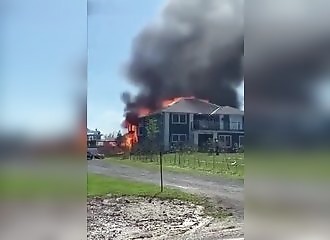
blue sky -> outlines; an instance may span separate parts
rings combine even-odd
[[[145,24],[151,20],[161,5],[163,1],[153,0],[134,1],[130,0],[90,0],[93,11],[87,20],[87,0],[1,0],[1,7],[6,6],[5,13],[0,22],[2,36],[0,74],[1,72],[0,116],[0,132],[13,132],[40,135],[54,134],[69,130],[78,125],[77,117],[79,113],[78,102],[78,96],[84,89],[84,81],[78,73],[79,64],[84,61],[87,51],[87,30],[88,32],[88,65],[88,127],[93,129],[97,128],[106,133],[118,130],[123,119],[124,106],[120,98],[123,91],[134,90],[124,77],[121,71],[124,64],[128,59],[133,39]]]
[[[131,46],[134,38],[159,12],[166,0],[90,0],[92,11],[87,20],[87,0],[2,0],[1,4],[9,6],[0,20],[1,33],[0,86],[0,132],[34,133],[40,135],[54,134],[68,131],[78,125],[77,116],[78,112],[79,94],[84,93],[84,81],[79,70],[80,64],[85,60],[87,53],[87,39],[88,41],[88,90],[87,94],[88,120],[88,127],[92,129],[97,128],[107,134],[114,131],[118,131],[123,120],[124,106],[121,97],[122,92],[127,91],[135,92],[134,87],[128,82],[123,73],[123,67],[130,57]]]
[[[165,0],[145,0],[141,1],[131,0],[95,0],[92,2],[97,2],[95,13],[89,16],[88,31],[89,39],[88,88],[88,127],[92,129],[97,128],[107,134],[114,131],[118,131],[123,120],[123,115],[124,105],[121,99],[121,93],[128,90],[134,92],[136,89],[128,82],[123,73],[123,66],[128,61],[130,54],[132,42],[134,38],[144,26],[154,18],[163,4]]]
[[[82,81],[76,69],[86,54],[86,36],[87,32],[86,1],[78,0],[1,0],[6,7],[0,20],[1,34],[1,49],[0,70],[1,78],[0,87],[1,91],[0,96],[0,131],[32,134],[37,135],[52,135],[69,130],[77,125],[78,97],[82,89]]]

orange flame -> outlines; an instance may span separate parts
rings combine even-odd
[[[132,149],[133,145],[137,143],[138,141],[137,130],[137,126],[127,123],[127,128],[128,132],[123,136],[122,147],[125,147],[129,149],[130,150]]]
[[[162,108],[165,108],[170,106],[181,100],[183,97],[178,97],[176,98],[165,100],[162,102]]]
[[[151,110],[146,108],[142,108],[138,110],[138,113],[139,117],[143,117],[149,115],[151,112]]]
[[[162,103],[162,108],[165,108],[171,106],[179,101],[183,99],[196,99],[196,97],[192,96],[188,96],[190,97],[177,97],[172,99],[164,100]],[[209,102],[208,100],[198,99],[200,100],[208,103]]]
[[[163,109],[173,105],[174,104],[179,101],[183,99],[195,99],[194,95],[189,97],[176,97],[171,99],[163,100],[161,104],[161,108]],[[138,110],[139,116],[139,117],[143,117],[148,115],[152,113],[152,111],[150,109],[146,108],[141,108]],[[207,100],[202,100],[207,102],[209,101]]]

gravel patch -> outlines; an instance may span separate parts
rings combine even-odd
[[[128,197],[121,197],[117,198],[111,197],[106,198],[92,198],[88,199],[88,204],[87,227],[89,240],[112,239],[117,240],[140,239],[169,239],[173,240],[186,239],[221,239],[242,237],[242,225],[236,222],[233,218],[229,218],[222,220],[205,215],[204,211],[204,207],[178,200],[163,200],[146,198]]]

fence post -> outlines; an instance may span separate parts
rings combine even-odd
[[[162,151],[160,151],[159,155],[160,153],[160,184],[161,192],[163,192],[163,158]]]
[[[181,167],[181,155],[179,151],[178,155],[179,159],[178,158],[179,167]]]

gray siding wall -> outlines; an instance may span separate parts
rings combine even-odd
[[[172,139],[172,134],[185,134],[187,141],[192,142],[194,141],[193,136],[191,129],[192,122],[194,115],[192,114],[184,114],[186,117],[186,123],[182,124],[172,123],[173,115],[178,113],[161,113],[156,115],[141,118],[141,122],[143,126],[140,130],[141,130],[142,136],[139,136],[139,141],[142,142],[147,138],[147,131],[146,126],[149,118],[154,118],[157,120],[158,128],[159,132],[156,140],[166,151],[173,144]],[[230,135],[232,139],[232,147],[234,147],[235,143],[239,146],[239,136],[244,136],[244,130],[240,132],[241,131],[235,131],[231,132],[229,129],[230,124],[230,120],[229,115],[224,115],[224,130],[212,131],[215,135]],[[244,128],[244,116],[243,118],[243,130]],[[203,116],[199,118],[203,118]]]

